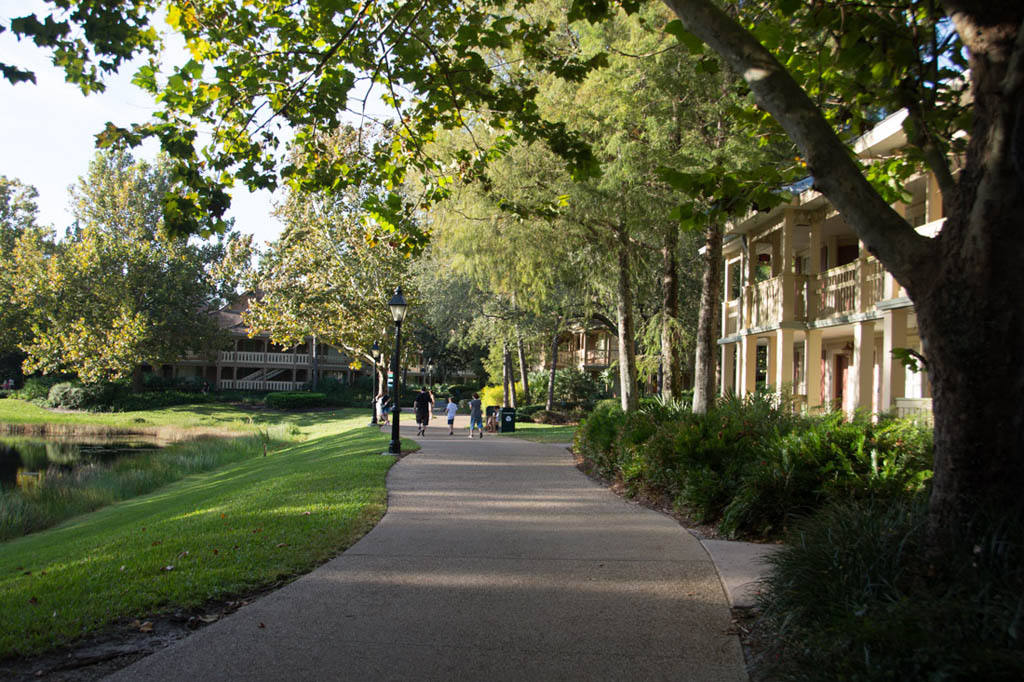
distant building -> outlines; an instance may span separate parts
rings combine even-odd
[[[265,333],[251,337],[242,315],[255,295],[248,292],[214,313],[218,326],[230,337],[230,348],[216,352],[189,354],[172,364],[166,364],[152,370],[165,378],[196,377],[220,390],[271,391],[299,390],[308,386],[313,376],[313,337],[307,337],[302,344],[289,348],[273,343]],[[352,357],[330,345],[318,342],[315,347],[318,378],[333,378],[349,384],[359,376],[372,376],[373,365],[361,357],[362,368],[358,370],[351,370]],[[434,367],[420,354],[414,354],[403,371],[403,379],[408,384],[419,384],[425,381],[440,381]],[[446,378],[463,382],[476,379],[471,370],[449,370]],[[382,358],[383,364],[389,362],[389,358]]]
[[[298,390],[308,385],[313,375],[313,352],[315,349],[319,378],[333,377],[349,384],[358,373],[349,368],[351,358],[337,349],[324,343],[317,343],[314,350],[313,337],[307,337],[304,343],[291,348],[285,348],[271,342],[268,335],[263,334],[250,338],[248,329],[242,320],[242,316],[254,294],[247,293],[214,313],[219,327],[229,335],[231,348],[210,354],[195,353],[189,354],[170,365],[163,365],[159,371],[165,378],[178,377],[198,377],[215,388],[225,390],[270,391]]]

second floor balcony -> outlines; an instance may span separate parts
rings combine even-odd
[[[257,367],[310,367],[312,363],[312,355],[307,353],[231,351],[219,351],[216,355],[215,362],[220,365],[250,366]],[[347,367],[349,362],[348,358],[334,353],[318,355],[317,360],[319,367]],[[181,358],[183,363],[190,364],[207,364],[213,359],[208,355],[190,353]]]
[[[763,328],[777,326],[785,322],[802,322],[807,323],[868,312],[880,301],[897,296],[899,286],[887,277],[882,264],[872,257],[866,257],[828,270],[817,275],[783,274],[743,287],[741,298],[723,302],[723,335],[734,334],[745,328]]]

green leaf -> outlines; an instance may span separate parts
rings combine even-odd
[[[665,32],[675,37],[679,43],[683,45],[688,50],[690,54],[697,55],[703,54],[705,46],[702,40],[695,35],[685,29],[681,21],[677,19],[668,23],[664,28]]]

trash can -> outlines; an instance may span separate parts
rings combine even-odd
[[[503,407],[500,412],[500,432],[503,433],[515,431],[515,408],[507,407]]]

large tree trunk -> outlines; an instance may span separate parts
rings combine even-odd
[[[144,378],[141,365],[137,365],[133,368],[131,382],[131,389],[133,393],[142,393],[144,390]]]
[[[704,265],[696,342],[695,378],[692,409],[694,413],[705,414],[713,401],[716,390],[715,372],[716,342],[718,328],[720,291],[722,275],[721,270],[721,262],[723,235],[721,225],[715,223],[707,226],[705,233]]]
[[[947,219],[940,235],[933,240],[917,234],[864,178],[848,151],[814,103],[772,55],[710,0],[664,0],[691,31],[711,46],[747,82],[760,105],[771,113],[801,150],[818,189],[827,196],[869,249],[907,290],[914,303],[932,384],[935,425],[934,475],[928,522],[929,551],[936,557],[968,533],[971,520],[981,509],[1006,510],[1018,506],[1024,481],[1024,367],[1014,351],[1024,337],[1024,322],[1019,297],[1024,288],[1024,269],[1019,261],[1024,250],[1024,230],[1020,230],[1020,216],[1024,214],[1024,37],[1020,36],[1024,5],[973,0],[947,0],[943,4],[968,52],[974,113],[967,156],[958,179],[943,181]]]
[[[678,333],[679,320],[678,271],[678,261],[677,257],[679,234],[679,223],[673,220],[665,229],[662,248],[662,289],[663,303],[662,308],[660,382],[661,395],[666,398],[679,399],[682,389],[682,375],[681,340]]]
[[[556,374],[558,363],[558,343],[561,330],[561,319],[559,321],[552,336],[551,349],[551,354],[547,387],[546,404],[545,409],[549,411],[553,410],[554,393]]]
[[[528,369],[526,359],[524,342],[521,336],[517,338],[517,346],[520,375],[522,386],[522,401],[525,406],[531,404],[531,400],[528,379]]]
[[[620,225],[616,232],[618,243],[617,304],[620,388],[622,410],[628,412],[633,411],[637,408],[638,402],[636,379],[634,320],[629,251],[629,240],[625,225]]]

